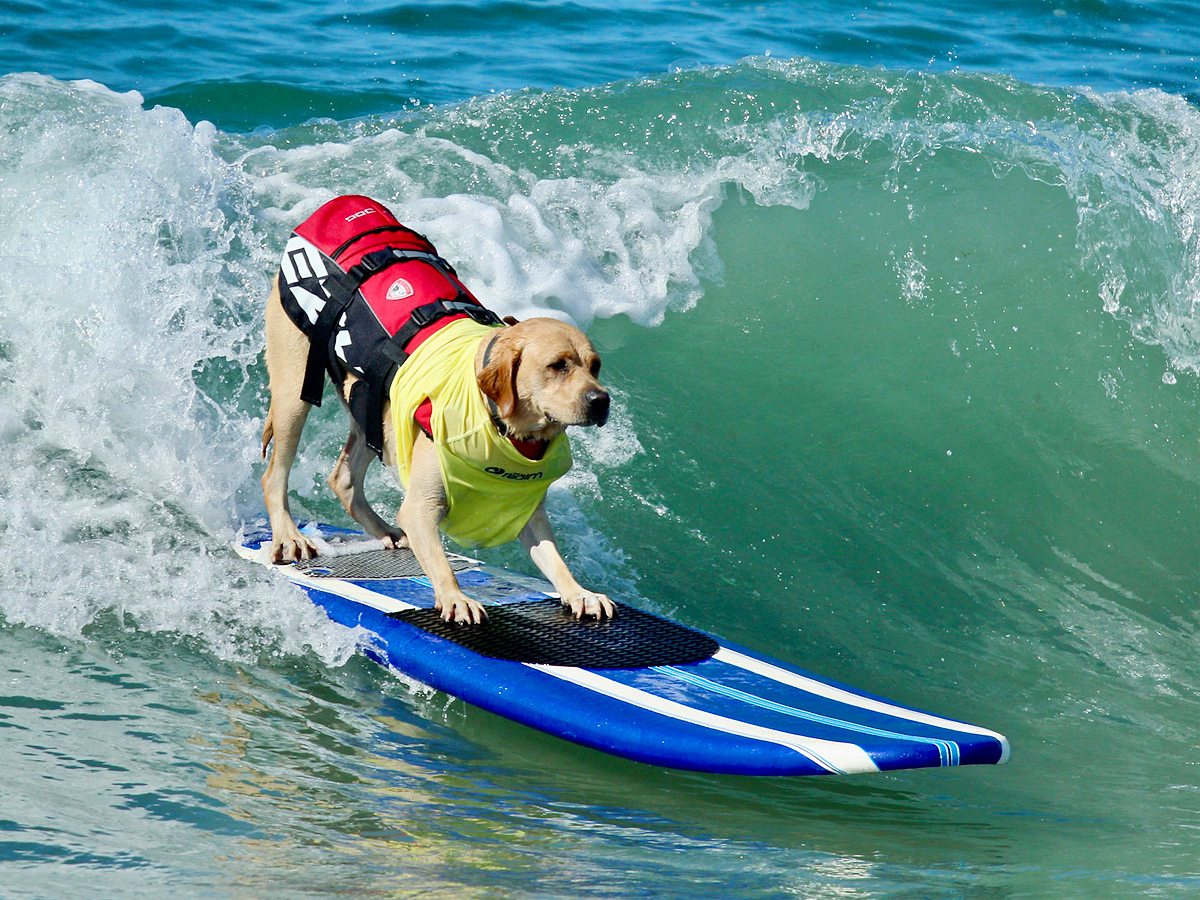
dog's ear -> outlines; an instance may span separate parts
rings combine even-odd
[[[506,328],[496,337],[485,358],[485,363],[478,377],[479,386],[483,393],[495,403],[502,418],[508,418],[515,412],[517,401],[516,379],[521,353],[520,342],[512,337]]]

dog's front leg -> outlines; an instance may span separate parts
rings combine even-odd
[[[301,434],[311,407],[300,398],[309,346],[308,339],[290,319],[282,306],[276,281],[269,296],[265,313],[266,361],[269,377],[270,405],[264,425],[262,444],[263,458],[267,457],[268,446],[273,445],[261,482],[273,537],[271,551],[273,561],[277,563],[295,562],[318,556],[318,550],[313,540],[299,531],[288,505],[288,482]]]
[[[435,607],[446,621],[477,624],[488,618],[482,604],[464,594],[446,557],[438,528],[447,511],[447,503],[434,444],[423,434],[419,434],[413,452],[408,488],[398,516],[399,524],[408,539],[409,545],[434,589]]]
[[[558,551],[552,526],[546,513],[544,499],[520,534],[520,540],[533,561],[554,586],[565,606],[569,607],[573,615],[577,618],[587,615],[600,619],[613,617],[616,612],[615,604],[605,595],[586,590],[577,582]]]

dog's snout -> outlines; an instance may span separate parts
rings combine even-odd
[[[584,397],[587,411],[588,423],[592,425],[603,426],[608,419],[610,407],[610,398],[608,393],[602,390],[591,390],[586,393]]]

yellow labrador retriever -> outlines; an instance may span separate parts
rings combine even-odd
[[[577,328],[551,318],[538,318],[495,328],[458,315],[421,343],[395,371],[391,388],[370,415],[382,417],[380,454],[386,465],[397,470],[406,489],[395,528],[374,512],[363,493],[365,473],[374,454],[365,434],[375,423],[352,420],[349,437],[327,480],[346,510],[367,532],[390,548],[409,546],[434,587],[436,607],[447,622],[480,623],[488,618],[482,604],[464,594],[446,557],[439,531],[449,517],[457,530],[487,536],[477,543],[492,544],[516,535],[574,616],[612,617],[616,609],[609,597],[582,588],[561,557],[545,507],[545,488],[571,464],[564,431],[572,425],[603,425],[608,416],[610,397],[598,381],[600,359],[587,337]],[[267,301],[265,327],[270,404],[263,431],[263,457],[274,444],[261,484],[273,534],[272,555],[279,564],[317,556],[315,544],[298,529],[287,504],[288,477],[311,403],[301,398],[312,364],[310,336],[297,322],[309,326],[294,307],[311,307],[309,318],[318,319],[312,299],[322,278],[305,267],[328,265],[331,257],[304,256],[292,250],[303,230],[298,227]],[[435,256],[431,262],[415,251],[398,265],[378,275],[380,298],[417,292],[422,278],[443,275],[465,292],[447,264]],[[340,377],[339,398],[352,410],[357,382],[370,377],[371,369],[337,362],[326,370]],[[338,200],[358,202],[367,212],[343,205],[333,209],[369,225],[387,210],[358,197]],[[441,359],[459,359],[459,374],[442,372]],[[486,460],[470,458],[477,447],[493,455]],[[339,355],[352,339],[333,340]],[[393,217],[373,230],[386,232]]]

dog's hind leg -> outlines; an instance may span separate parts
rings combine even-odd
[[[389,526],[373,509],[365,498],[364,483],[366,472],[374,456],[360,427],[352,422],[350,431],[344,447],[328,478],[328,483],[347,511],[370,535],[382,541],[386,548],[392,549],[406,545],[403,532],[394,526]]]
[[[269,461],[261,481],[272,533],[272,559],[281,563],[311,558],[317,555],[316,545],[299,531],[288,507],[288,478],[310,408],[308,403],[300,399],[308,350],[308,339],[290,320],[281,305],[276,287],[268,299],[266,314],[266,354],[271,400],[263,431],[262,451],[265,459],[269,445],[273,444]]]

